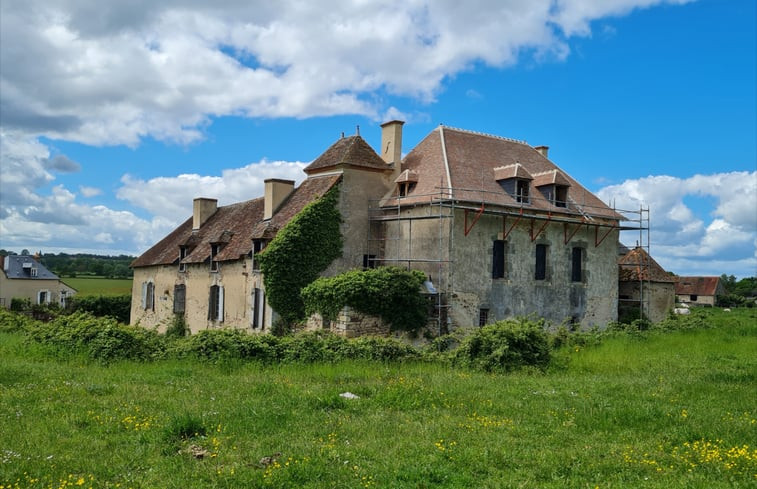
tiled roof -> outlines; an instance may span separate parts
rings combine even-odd
[[[619,267],[619,281],[637,281],[642,280],[656,282],[675,282],[676,278],[667,272],[641,247],[636,247],[620,257],[618,261]]]
[[[675,286],[675,293],[679,295],[692,295],[713,296],[723,294],[722,286],[720,283],[720,277],[714,276],[678,276]]]
[[[3,269],[8,279],[55,280],[59,278],[31,256],[25,255],[10,255],[3,258]],[[36,276],[32,276],[31,269],[36,269]]]
[[[623,218],[539,152],[525,142],[468,131],[440,126],[427,135],[403,160],[402,169],[416,171],[419,176],[417,186],[401,201],[406,204],[426,203],[441,196],[464,202],[478,203],[482,202],[501,206],[526,207],[535,210],[618,219]],[[562,208],[542,197],[539,192],[532,191],[530,203],[520,204],[501,187],[497,180],[501,175],[512,173],[514,177],[521,169],[531,175],[559,171],[561,185],[570,185],[567,208]],[[386,197],[383,203],[389,205],[397,205],[397,193],[396,188],[393,194]]]
[[[282,204],[270,220],[257,222],[252,229],[251,239],[270,239],[287,223],[309,203],[314,201],[322,196],[326,193],[341,179],[341,175],[330,175],[326,176],[312,176],[303,181],[300,187],[296,188]]]
[[[131,266],[136,268],[146,266],[179,264],[180,246],[187,246],[189,254],[184,258],[183,263],[202,263],[210,259],[211,244],[221,244],[221,249],[216,257],[218,261],[236,260],[252,251],[252,239],[270,239],[295,215],[306,205],[324,194],[341,178],[338,174],[326,177],[309,177],[284,201],[271,219],[267,221],[263,220],[264,201],[262,197],[247,201],[219,207],[196,232],[192,230],[192,217],[188,219],[167,236],[132,262]]]
[[[391,168],[374,150],[362,137],[356,135],[341,138],[336,142],[304,169],[305,173],[309,175],[332,169],[340,165],[347,165],[378,170],[386,170]]]

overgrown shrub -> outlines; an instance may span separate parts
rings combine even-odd
[[[337,207],[339,191],[338,186],[333,188],[320,199],[309,204],[283,227],[267,247],[254,257],[260,264],[269,304],[281,317],[286,323],[291,324],[305,317],[305,308],[299,292],[320,275],[333,260],[341,256],[343,244],[340,228],[341,216]]]
[[[128,324],[130,319],[131,299],[131,294],[123,294],[125,295],[103,296],[75,296],[69,299],[69,304],[68,308],[72,311],[86,311],[97,317],[111,317],[124,324]]]
[[[165,336],[172,338],[178,338],[185,337],[189,331],[189,329],[186,323],[184,316],[180,314],[176,314],[171,322],[168,326],[165,332]]]
[[[426,277],[422,272],[415,270],[406,270],[395,267],[380,267],[375,269],[348,271],[333,277],[323,277],[316,280],[302,290],[306,314],[320,313],[323,317],[333,321],[344,306],[349,306],[360,312],[382,318],[393,330],[416,331],[426,325],[428,305],[421,291],[421,286]]]
[[[10,310],[15,312],[28,311],[31,307],[31,300],[28,298],[17,298],[15,297],[11,299]]]
[[[77,312],[70,315],[58,317],[48,323],[40,322],[29,330],[30,337],[37,342],[62,352],[83,354],[92,359],[105,363],[115,360],[123,359],[144,360],[161,357],[165,353],[166,347],[165,342],[156,332],[139,327],[133,327],[122,325],[112,318],[98,318],[87,312]]]
[[[37,323],[27,315],[14,312],[3,307],[0,307],[0,332],[26,332]]]
[[[545,331],[543,322],[523,319],[505,320],[482,327],[472,335],[465,339],[454,355],[454,364],[488,372],[507,372],[527,366],[543,369],[547,367],[551,359],[551,355],[548,336]]]

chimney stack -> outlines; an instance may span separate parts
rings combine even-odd
[[[294,180],[272,179],[265,179],[264,202],[264,221],[272,218],[273,214],[294,189]]]
[[[199,230],[200,228],[207,220],[211,216],[217,211],[217,199],[203,198],[196,198],[193,202],[193,231]]]
[[[548,154],[549,146],[547,146],[541,145],[543,146],[537,146],[533,148],[540,153],[540,154],[546,158],[548,158]]]
[[[385,162],[394,165],[394,174],[398,175],[401,171],[402,137],[402,127],[405,121],[393,120],[381,125],[382,131],[382,138],[381,142],[380,155]]]

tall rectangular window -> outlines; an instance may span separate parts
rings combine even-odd
[[[261,330],[265,328],[265,291],[257,287],[253,289],[251,318],[252,316],[252,328],[255,329],[260,328]]]
[[[185,312],[186,286],[183,284],[179,284],[174,286],[174,301],[173,312],[177,314],[182,314]]]
[[[214,285],[210,287],[209,296],[208,320],[223,321],[224,317],[224,287],[222,286]]]
[[[482,307],[479,311],[479,326],[484,326],[489,323],[488,322],[489,309],[483,308]]]
[[[571,282],[583,282],[582,272],[583,248],[579,247],[572,247],[571,272]]]
[[[505,278],[505,240],[494,240],[493,245],[492,268],[492,278]]]
[[[529,203],[529,181],[527,180],[518,179],[516,182],[516,201],[520,203]]]
[[[547,276],[547,254],[548,246],[545,244],[537,244],[536,247],[535,261],[536,259],[535,268],[535,280],[545,280]]]
[[[141,301],[142,309],[147,310],[154,310],[154,282],[142,282],[142,292]]]

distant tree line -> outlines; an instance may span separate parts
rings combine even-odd
[[[133,272],[129,265],[136,257],[125,255],[109,256],[90,254],[44,253],[39,256],[39,261],[48,269],[60,277],[75,277],[79,275],[93,275],[111,278],[133,278]],[[0,249],[0,256],[16,255],[16,252]],[[19,255],[32,255],[25,248]]]
[[[718,297],[718,305],[725,307],[738,306],[742,305],[753,306],[757,297],[757,277],[749,277],[737,280],[735,276],[723,274],[720,278],[722,284],[726,291],[726,295]]]

